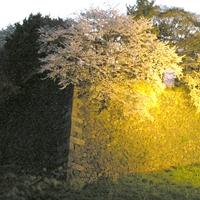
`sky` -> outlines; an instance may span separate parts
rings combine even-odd
[[[134,5],[137,0],[55,0],[6,0],[4,1],[2,0],[0,7],[0,29],[4,28],[10,24],[13,24],[17,22],[21,22],[24,18],[28,17],[30,13],[35,14],[39,12],[45,15],[49,15],[52,17],[58,17],[65,18],[74,16],[74,13],[78,13],[81,9],[82,11],[91,7],[96,7],[105,8],[109,6],[122,11],[126,13],[126,5]],[[196,0],[156,0],[154,4],[161,5],[166,5],[170,7],[172,6],[181,7],[186,10],[194,12],[200,14],[200,3]]]

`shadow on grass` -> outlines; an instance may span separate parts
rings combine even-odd
[[[111,182],[102,180],[94,185],[86,186],[81,192],[80,198],[87,199],[99,199],[130,200],[191,200],[195,200],[200,199],[200,165],[194,165],[190,166],[176,168],[173,168],[159,172],[142,174],[131,175],[120,179],[116,182]]]
[[[2,176],[0,180],[0,199],[9,200],[74,200],[143,200],[200,200],[200,165],[193,165],[191,166],[172,168],[159,172],[130,175],[119,179],[115,182],[103,179],[92,185],[87,185],[82,189],[78,191],[74,191],[70,190],[65,181],[58,180],[54,178],[40,177],[28,176],[30,175],[18,176],[11,174]]]

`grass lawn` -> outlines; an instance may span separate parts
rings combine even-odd
[[[101,180],[97,183],[85,186],[84,188],[78,191],[71,191],[65,182],[52,178],[33,176],[26,175],[22,176],[11,174],[7,174],[1,175],[0,184],[0,199],[5,200],[51,200],[97,200],[104,200],[108,199],[119,200],[195,200],[200,199],[200,165],[189,166],[176,168],[171,168],[160,172],[132,175],[122,178],[115,182],[113,182],[106,180]]]

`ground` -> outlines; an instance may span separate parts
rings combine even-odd
[[[200,165],[194,165],[176,168],[174,167],[158,172],[136,174],[121,178],[117,181],[101,180],[97,183],[85,186],[83,189],[75,191],[71,190],[65,181],[62,181],[56,178],[45,176],[18,175],[8,172],[1,175],[0,182],[0,199],[5,200],[77,200],[127,200],[196,200],[200,199]]]

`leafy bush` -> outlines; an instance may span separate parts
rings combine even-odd
[[[173,166],[180,166],[200,162],[199,133],[200,130],[199,125],[200,116],[196,111],[195,107],[192,105],[190,97],[184,88],[165,89],[162,93],[157,94],[157,88],[153,87],[146,82],[137,83],[132,83],[132,87],[116,84],[115,88],[120,87],[121,97],[110,100],[107,108],[97,115],[95,111],[97,107],[95,104],[87,103],[88,108],[88,112],[84,117],[88,123],[83,136],[87,144],[85,150],[87,156],[86,163],[89,162],[93,169],[92,174],[98,177],[100,176],[117,177],[128,173],[150,171],[154,171],[167,168]],[[140,95],[139,101],[135,101],[135,94]],[[125,107],[121,102],[126,102]],[[125,95],[129,92],[129,98]],[[144,97],[144,102],[141,97]]]

